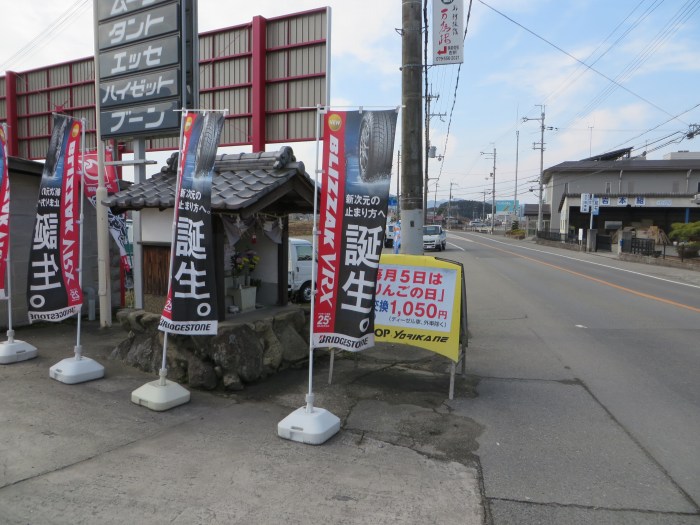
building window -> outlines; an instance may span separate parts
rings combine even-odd
[[[605,185],[605,192],[606,194],[610,194],[611,192],[611,182],[606,182]]]
[[[680,185],[678,181],[673,181],[672,184],[672,193],[679,193],[680,191]]]
[[[569,192],[569,183],[567,183],[569,182],[565,183],[564,188],[564,194],[568,194]]]

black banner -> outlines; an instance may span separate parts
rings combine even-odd
[[[351,351],[357,351],[374,346],[374,326],[373,311],[379,260],[384,240],[397,112],[390,110],[384,111],[344,112],[332,111],[326,115],[324,132],[323,171],[324,175],[320,211],[320,235],[318,252],[317,292],[315,296],[314,343],[315,347],[336,347]]]
[[[81,121],[62,115],[54,115],[52,134],[41,180],[28,269],[27,294],[29,321],[44,320],[58,322],[80,311],[83,299],[79,278],[80,259],[79,218],[82,195],[80,191],[80,163],[82,128]]]
[[[178,175],[179,179],[174,216],[175,230],[173,234],[171,275],[168,295],[159,326],[160,330],[172,333],[190,335],[216,335],[218,326],[217,297],[213,251],[210,202],[213,167],[224,120],[224,113],[217,112],[185,113],[179,153]]]

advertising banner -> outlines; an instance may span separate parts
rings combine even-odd
[[[46,160],[44,165],[37,203],[36,220],[33,232],[29,262],[27,288],[29,323],[40,320],[58,322],[80,312],[83,299],[79,278],[80,259],[79,222],[81,197],[80,186],[80,165],[82,126],[81,121],[62,115],[53,115],[53,129]]]
[[[495,205],[496,213],[499,214],[505,214],[503,213],[510,214],[514,212],[514,211],[519,212],[520,208],[519,201],[516,200],[515,205],[512,199],[510,200],[496,200]]]
[[[463,22],[463,0],[433,0],[433,25],[432,29],[433,39],[433,65],[455,64],[462,63],[464,55],[463,36],[464,27]]]
[[[224,121],[224,114],[220,112],[204,112],[200,113],[185,113],[179,152],[178,180],[174,214],[175,229],[172,243],[170,284],[166,301],[159,325],[161,331],[177,334],[192,335],[216,335],[218,326],[217,297],[213,251],[213,239],[210,207],[213,166]]]
[[[109,229],[111,235],[115,241],[119,250],[122,264],[125,271],[130,271],[132,267],[132,261],[126,250],[126,245],[128,242],[127,226],[124,214],[115,215],[109,208],[107,209]],[[98,164],[97,151],[85,152],[84,167],[84,192],[86,197],[91,204],[96,207],[96,195],[98,183]],[[119,183],[116,168],[112,165],[105,165],[104,182],[106,190],[110,195],[119,191]],[[113,162],[113,158],[112,149],[105,149],[105,163]]]
[[[4,124],[0,127],[0,299],[4,299],[8,298],[6,281],[7,275],[7,261],[10,241],[9,232],[10,206],[9,169],[9,162],[7,146],[6,128]]]
[[[462,272],[459,265],[427,256],[387,254],[381,256],[377,285],[375,303],[375,333],[377,341],[405,344],[420,347],[444,356],[455,362],[459,361],[460,343]]]
[[[323,177],[320,210],[318,261],[313,326],[313,343],[315,347],[333,347],[351,351],[358,351],[374,346],[374,322],[372,314],[379,260],[384,240],[397,111],[329,112],[324,118]]]

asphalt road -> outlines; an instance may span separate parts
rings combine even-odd
[[[455,399],[451,408],[485,427],[477,451],[483,472],[484,490],[493,523],[700,523],[700,273],[638,264],[481,234],[450,232],[447,251],[438,255],[465,264],[470,337],[467,369],[478,379],[477,399]]]

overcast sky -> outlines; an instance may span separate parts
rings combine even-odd
[[[698,76],[700,68],[700,0],[486,0],[474,0],[465,43],[464,64],[428,67],[430,93],[436,96],[431,105],[430,140],[444,160],[429,160],[429,178],[438,177],[437,200],[446,199],[451,187],[453,198],[483,200],[483,191],[491,189],[492,155],[481,155],[496,148],[496,199],[512,199],[515,188],[516,160],[516,131],[519,131],[518,164],[518,195],[523,202],[536,202],[536,194],[527,192],[539,175],[540,155],[532,146],[540,140],[539,121],[521,122],[522,117],[540,118],[540,105],[545,104],[547,131],[545,135],[544,167],[632,145],[634,155],[647,151],[649,159],[661,159],[666,152],[682,150],[700,151],[699,139],[679,141],[693,124],[700,123]],[[401,104],[401,36],[401,0],[363,0],[223,2],[208,0],[199,2],[199,31],[207,31],[248,22],[256,15],[273,17],[328,5],[332,7],[331,103],[336,106],[396,106]],[[0,74],[7,70],[21,71],[93,55],[92,0],[31,0],[31,4],[7,1],[3,7],[3,45],[0,49]],[[311,143],[293,145],[298,157],[313,170],[315,149]],[[430,200],[435,196],[435,181],[430,181]],[[465,24],[470,0],[465,0]]]

